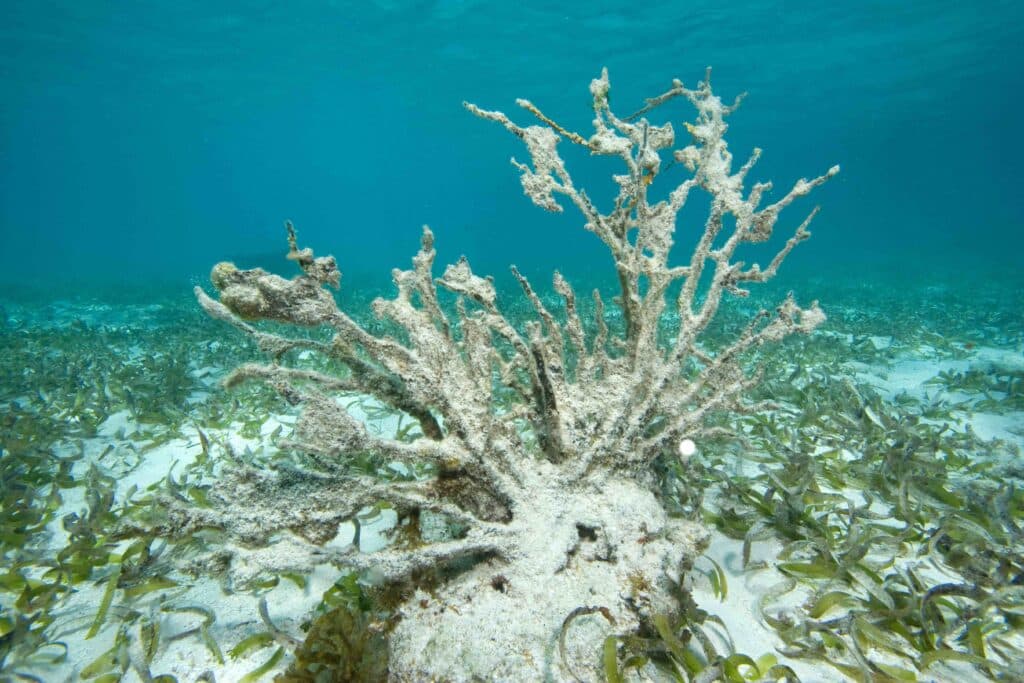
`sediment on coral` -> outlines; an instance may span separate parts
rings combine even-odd
[[[394,331],[376,335],[338,308],[329,288],[341,286],[337,261],[299,247],[295,228],[288,223],[289,258],[302,270],[294,279],[219,263],[211,273],[218,300],[195,288],[203,310],[249,335],[272,362],[243,364],[226,380],[229,387],[253,380],[269,385],[301,412],[287,446],[302,454],[300,463],[265,473],[239,460],[209,493],[210,508],[191,510],[168,498],[179,529],[215,527],[241,547],[288,543],[288,554],[245,551],[248,572],[265,561],[276,571],[326,562],[373,572],[382,582],[409,582],[429,570],[467,562],[470,569],[433,588],[437,609],[406,606],[394,634],[395,670],[467,679],[486,671],[527,679],[556,668],[548,642],[572,604],[599,598],[620,629],[634,628],[655,608],[661,609],[703,541],[699,527],[665,516],[652,465],[673,453],[682,439],[701,441],[721,431],[708,420],[718,412],[747,413],[767,406],[747,399],[763,376],[749,364],[756,349],[796,333],[810,333],[826,319],[816,302],[802,309],[790,294],[773,311],[759,310],[739,334],[713,347],[705,334],[725,296],[746,297],[750,285],[770,280],[794,247],[809,236],[810,211],[765,268],[736,259],[742,245],[768,241],[783,209],[838,173],[838,166],[811,180],[800,179],[777,201],[765,203],[771,183],[743,184],[762,153],[758,149],[735,171],[725,139],[726,121],[741,99],[727,106],[711,89],[710,74],[692,90],[677,80],[635,113],[621,118],[610,108],[607,71],[589,85],[595,128],[589,137],[567,130],[526,99],[517,103],[541,123],[521,127],[503,113],[465,104],[473,115],[501,125],[525,143],[530,162],[513,161],[528,199],[548,211],[563,211],[563,200],[583,213],[585,227],[609,248],[620,292],[614,301],[624,325],[611,328],[600,292],[592,292],[594,320],[583,319],[574,287],[556,271],[552,285],[560,304],[552,308],[519,270],[512,270],[535,317],[523,325],[502,314],[493,282],[474,273],[465,258],[434,276],[434,233],[426,226],[411,270],[393,270],[396,297],[373,301],[373,313]],[[371,554],[330,544],[331,529],[384,501],[409,525],[430,514],[457,531],[432,542],[399,542]],[[557,147],[564,140],[595,155],[616,157],[624,166],[611,207],[603,213],[571,177]],[[509,647],[528,654],[512,660],[449,648],[471,629],[481,643],[494,634],[496,614],[515,624],[544,600],[544,586],[559,586],[559,601]],[[710,196],[710,211],[688,263],[669,264],[678,214],[696,191]],[[365,394],[413,419],[417,428],[392,435],[372,433],[338,398]],[[678,146],[672,123],[654,125],[647,116],[678,97],[694,105],[698,117],[686,126],[689,142]],[[369,454],[382,464],[422,475],[388,482],[351,464]],[[650,191],[669,164],[682,165],[692,174],[656,201]],[[621,599],[620,587],[637,572],[649,576],[652,592],[642,601]],[[329,330],[330,341],[267,332],[267,322]],[[430,663],[414,663],[408,644],[429,634],[436,657]],[[295,361],[309,353],[344,370],[330,374]],[[508,592],[489,588],[496,573],[506,577]]]

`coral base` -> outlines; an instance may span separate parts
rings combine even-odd
[[[543,681],[601,680],[600,654],[603,640],[610,634],[630,632],[645,614],[673,609],[672,585],[706,543],[706,532],[693,523],[668,518],[654,495],[629,481],[614,481],[579,492],[536,487],[528,505],[518,505],[512,527],[521,553],[510,561],[492,560],[478,565],[431,594],[419,590],[403,609],[403,617],[391,638],[392,681],[473,681],[478,680]],[[599,612],[580,616],[572,622],[565,639],[567,662],[561,660],[558,641],[564,619],[579,607],[605,607],[615,620],[613,625]]]

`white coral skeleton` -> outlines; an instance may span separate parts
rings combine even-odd
[[[375,300],[372,311],[401,332],[375,336],[338,308],[327,286],[340,285],[336,260],[300,248],[289,225],[290,254],[303,273],[292,279],[218,263],[211,274],[219,302],[195,289],[203,309],[252,336],[272,362],[239,366],[226,384],[255,380],[267,383],[302,410],[290,444],[307,456],[307,466],[264,471],[242,463],[226,470],[212,497],[213,508],[174,512],[178,533],[205,526],[219,526],[234,543],[233,571],[302,569],[328,562],[411,586],[391,639],[391,669],[394,680],[554,680],[599,677],[600,644],[607,633],[629,631],[655,611],[672,609],[673,590],[704,541],[705,532],[694,523],[667,516],[651,467],[657,458],[686,456],[713,431],[706,423],[712,412],[755,410],[745,398],[761,375],[744,367],[746,352],[794,333],[809,333],[826,318],[816,303],[801,309],[790,295],[774,312],[761,311],[731,343],[710,351],[700,342],[726,294],[745,296],[747,285],[771,279],[790,251],[808,236],[813,209],[764,269],[734,259],[740,245],[768,241],[783,208],[837,174],[838,166],[811,180],[800,179],[780,199],[764,205],[771,183],[743,184],[762,152],[757,148],[736,171],[725,140],[726,118],[739,104],[724,105],[706,79],[692,90],[677,81],[634,114],[620,119],[609,107],[610,82],[606,71],[590,84],[595,130],[589,137],[564,129],[526,99],[517,102],[540,123],[522,127],[500,112],[464,105],[475,116],[498,123],[523,141],[530,160],[514,161],[526,195],[539,207],[560,212],[565,201],[583,214],[585,224],[609,249],[617,277],[621,330],[607,324],[605,303],[595,289],[592,320],[581,314],[573,286],[556,271],[552,285],[561,305],[550,308],[522,274],[512,269],[535,313],[535,320],[519,326],[502,314],[493,282],[475,274],[464,258],[434,278],[434,234],[426,227],[411,270],[393,270],[397,297]],[[433,542],[393,545],[372,553],[327,544],[342,522],[384,501],[405,520],[430,515],[455,531]],[[605,213],[574,183],[557,148],[563,141],[622,161],[614,204]],[[378,436],[349,414],[337,396],[347,391],[368,395],[418,421],[419,439]],[[688,263],[669,265],[678,214],[695,190],[710,196],[710,211]],[[352,471],[350,459],[366,452],[432,475],[398,483]],[[673,124],[654,125],[646,117],[678,96],[697,107],[696,122],[685,124],[690,142],[678,148]],[[333,330],[330,343],[271,335],[249,323],[265,320]],[[336,376],[288,365],[295,349],[312,351],[348,369]],[[555,644],[566,615],[587,604],[602,608],[575,622],[562,659]],[[664,178],[679,178],[682,164],[691,174],[656,202],[648,192]],[[429,591],[412,580],[431,569],[444,579]],[[671,341],[659,333],[668,319],[674,327]],[[448,307],[438,288],[454,295]]]

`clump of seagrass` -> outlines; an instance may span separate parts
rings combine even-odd
[[[246,566],[278,571],[326,562],[373,571],[384,581],[403,581],[458,561],[463,572],[429,591],[412,593],[392,640],[392,668],[400,678],[433,675],[459,680],[481,675],[534,680],[559,669],[552,641],[565,617],[580,605],[599,605],[624,629],[655,611],[669,609],[673,587],[703,541],[701,528],[666,515],[655,488],[650,465],[685,438],[700,441],[711,413],[757,409],[743,397],[761,378],[743,367],[750,350],[793,333],[811,331],[825,319],[817,304],[801,309],[790,295],[774,312],[762,311],[735,340],[720,349],[705,348],[701,339],[726,293],[743,297],[746,285],[769,280],[792,249],[809,235],[810,213],[764,269],[734,259],[740,245],[767,241],[783,208],[839,172],[837,166],[811,181],[801,179],[777,201],[761,206],[772,184],[742,185],[761,153],[757,148],[736,172],[724,138],[727,117],[739,104],[725,105],[711,90],[709,78],[690,90],[678,81],[631,116],[619,119],[610,108],[608,72],[591,82],[595,132],[588,137],[566,130],[525,99],[517,102],[541,123],[521,128],[502,113],[465,104],[474,115],[500,124],[525,142],[531,162],[517,163],[526,195],[541,208],[560,212],[563,197],[584,214],[587,228],[610,249],[621,293],[615,299],[625,323],[622,333],[610,331],[601,295],[594,290],[595,332],[589,335],[571,284],[556,271],[553,283],[563,310],[551,310],[519,271],[512,269],[537,318],[519,328],[500,312],[493,282],[474,274],[464,258],[434,278],[434,234],[426,228],[411,270],[393,270],[397,297],[375,300],[372,311],[401,332],[393,336],[375,336],[338,308],[326,285],[337,287],[341,279],[335,260],[300,248],[289,223],[289,256],[303,272],[292,279],[222,263],[212,271],[220,302],[195,289],[203,309],[252,336],[274,362],[239,366],[227,382],[264,381],[302,409],[291,443],[309,456],[308,465],[268,472],[240,464],[228,471],[210,497],[212,508],[172,517],[181,528],[219,527],[241,544]],[[339,523],[384,500],[408,520],[431,514],[460,530],[436,542],[398,543],[374,554],[323,546]],[[613,206],[605,214],[574,184],[556,147],[564,139],[597,155],[618,157],[624,165]],[[421,436],[413,440],[374,435],[338,399],[352,392],[369,395],[419,421]],[[689,263],[669,265],[677,216],[694,189],[710,194],[710,212]],[[601,620],[573,627],[580,643],[561,643],[576,674],[595,673],[608,624]],[[396,484],[348,466],[366,453],[422,471],[426,463],[435,476]],[[697,107],[696,122],[685,125],[692,141],[678,148],[672,123],[653,125],[645,115],[679,96]],[[269,335],[249,323],[262,320],[332,330],[331,342]],[[310,351],[349,370],[339,377],[289,363],[294,350]],[[648,194],[669,164],[685,166],[692,174],[656,202]],[[629,592],[629,576],[651,576],[649,592]],[[438,287],[456,295],[454,313],[439,302]],[[667,319],[677,320],[670,343],[658,332]],[[498,565],[506,583],[504,592],[492,589]]]

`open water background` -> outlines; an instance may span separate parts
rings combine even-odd
[[[755,145],[766,151],[750,180],[775,180],[777,198],[796,179],[842,164],[842,175],[784,214],[777,235],[783,241],[815,203],[824,207],[811,230],[816,234],[786,262],[786,277],[841,274],[867,281],[894,277],[954,283],[964,278],[1004,279],[1018,275],[1024,237],[1024,144],[1020,123],[1024,62],[1024,4],[1005,0],[830,3],[797,1],[547,2],[420,1],[211,3],[194,1],[118,3],[17,1],[5,3],[0,40],[0,281],[10,293],[24,285],[67,294],[101,283],[128,295],[151,286],[187,293],[219,259],[285,269],[283,219],[295,220],[303,243],[337,256],[349,287],[410,263],[424,222],[437,234],[440,266],[466,253],[477,272],[505,275],[510,262],[546,281],[554,267],[576,276],[608,273],[608,255],[571,207],[561,216],[546,214],[525,200],[508,157],[526,158],[520,142],[499,127],[470,116],[460,105],[464,99],[533,123],[513,102],[524,96],[571,129],[590,132],[589,81],[607,65],[613,84],[613,106],[626,115],[676,78],[694,86],[711,64],[715,88],[725,99],[747,90],[748,98],[732,119],[729,140],[739,164]],[[599,199],[608,197],[614,164],[573,155],[562,143],[578,183]],[[679,225],[680,250],[701,231],[704,210],[696,200]],[[683,101],[652,117],[673,120],[680,140],[693,109]]]

